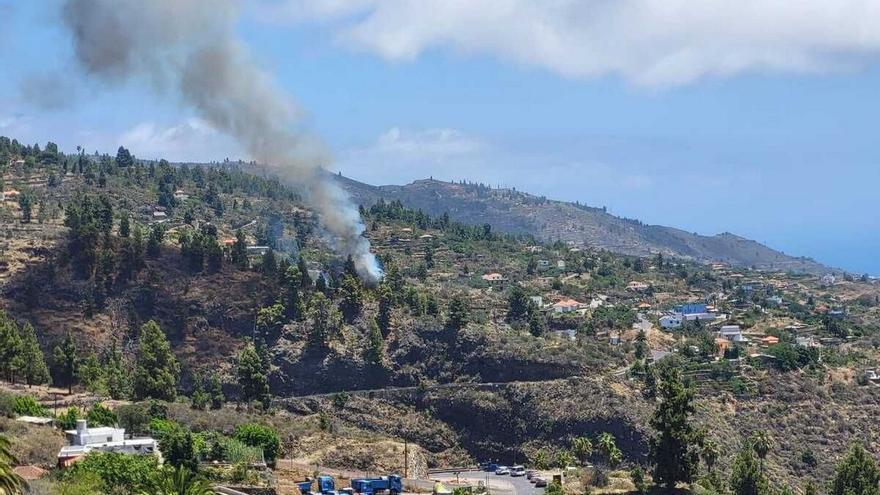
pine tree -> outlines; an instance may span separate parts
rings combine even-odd
[[[449,303],[446,327],[454,331],[458,331],[466,327],[469,322],[470,317],[468,305],[464,298],[460,295],[455,295]]]
[[[383,364],[384,354],[384,340],[378,324],[375,320],[370,320],[369,327],[369,343],[365,353],[365,357],[366,361],[374,365],[380,366]]]
[[[241,393],[241,401],[249,403],[255,400],[264,401],[269,394],[267,371],[264,366],[263,360],[258,353],[256,347],[252,342],[248,342],[238,355],[236,373]]]
[[[128,214],[124,214],[120,219],[119,228],[119,236],[125,238],[129,236],[130,232],[130,220]]]
[[[861,444],[853,444],[846,457],[836,466],[835,473],[829,488],[829,495],[875,495],[880,494],[880,470],[873,458],[864,448]]]
[[[301,275],[297,266],[288,266],[284,273],[283,280],[283,297],[285,312],[285,316],[290,320],[300,320],[303,318],[305,311],[300,291],[300,285]]]
[[[391,289],[388,284],[382,283],[377,290],[378,296],[378,306],[377,323],[381,331],[383,338],[387,338],[393,328],[392,313],[394,298]]]
[[[241,269],[246,269],[248,266],[247,247],[244,233],[240,230],[236,232],[236,239],[232,246],[230,256],[233,263]]]
[[[766,495],[770,493],[768,482],[762,473],[757,459],[751,446],[747,446],[738,454],[734,462],[731,476],[730,487],[733,495]],[[846,492],[849,493],[860,493],[858,492]]]
[[[180,365],[171,351],[170,345],[165,335],[157,323],[152,320],[144,324],[141,328],[133,385],[133,395],[136,400],[151,398],[169,401],[174,401],[177,394],[176,389],[180,372]]]
[[[298,269],[300,272],[301,279],[300,282],[300,287],[304,289],[308,289],[312,287],[313,283],[308,271],[308,267],[306,261],[302,255],[300,255],[297,264]]]
[[[670,490],[674,488],[677,482],[690,483],[696,474],[699,463],[699,453],[698,446],[700,442],[699,434],[690,423],[690,417],[695,411],[693,403],[693,390],[683,383],[679,371],[672,367],[665,367],[661,372],[661,378],[658,388],[660,399],[650,423],[656,432],[650,442],[650,454],[654,464],[654,481]]]
[[[508,308],[507,317],[509,321],[515,321],[525,319],[529,314],[529,307],[530,301],[525,291],[521,286],[517,284],[510,291],[508,295]]]
[[[341,315],[332,301],[323,294],[317,291],[312,298],[310,314],[312,322],[310,336],[309,334],[310,342],[313,346],[327,348],[330,343],[340,332],[342,325],[342,319]]]
[[[66,382],[68,386],[68,393],[72,393],[72,387],[75,382],[78,360],[76,345],[70,332],[68,332],[65,337],[60,346],[56,346],[53,351],[53,357],[55,365],[62,378],[61,382]]]
[[[4,311],[0,309],[0,370],[5,378],[11,382],[14,381],[15,374],[22,365],[22,343],[18,326],[15,321],[8,317]]]
[[[340,307],[345,318],[349,323],[353,323],[356,318],[360,315],[363,307],[363,290],[359,279],[347,273],[343,278],[340,287],[340,294],[342,298],[340,303]]]
[[[44,355],[41,349],[34,329],[30,323],[25,323],[21,328],[21,353],[22,371],[26,382],[29,386],[45,384],[50,382],[50,377],[48,367],[45,361]]]

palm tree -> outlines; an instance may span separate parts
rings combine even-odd
[[[598,437],[598,446],[609,466],[613,468],[617,466],[622,461],[622,453],[617,446],[614,436],[611,433],[605,432]]]
[[[719,445],[715,441],[708,439],[703,442],[700,455],[707,468],[708,472],[711,473],[717,461],[721,454]]]
[[[772,441],[766,431],[759,431],[752,436],[751,444],[760,461],[760,467],[763,474],[764,469],[764,461],[772,447]]]
[[[582,465],[586,465],[589,458],[593,453],[593,445],[589,438],[585,437],[578,437],[572,440],[572,451]]]
[[[179,467],[174,470],[168,469],[161,471],[151,483],[148,489],[141,491],[141,495],[216,495],[216,492],[211,488],[210,484],[185,467]]]
[[[12,495],[21,494],[28,488],[26,482],[13,471],[13,465],[17,462],[10,449],[12,443],[4,436],[0,434],[0,492]]]

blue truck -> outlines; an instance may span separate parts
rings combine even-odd
[[[318,490],[314,495],[339,495],[335,488],[335,482],[333,477],[328,475],[322,475],[317,477],[317,486]],[[311,491],[313,481],[307,478],[305,481],[295,483],[299,488],[301,495],[313,495]],[[342,492],[351,492],[347,489]]]
[[[390,475],[376,478],[360,478],[351,480],[351,487],[353,492],[365,495],[371,495],[382,492],[387,492],[393,495],[397,495],[403,492],[403,485],[401,476],[397,475]]]

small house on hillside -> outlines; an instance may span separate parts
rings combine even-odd
[[[743,336],[741,328],[737,325],[723,325],[719,331],[719,337],[727,340],[732,342],[739,343],[747,342],[748,340]]]
[[[59,467],[68,467],[81,457],[93,451],[112,452],[130,455],[159,455],[158,442],[151,437],[125,439],[125,430],[121,428],[106,427],[88,428],[86,420],[77,420],[76,429],[64,431],[68,441],[68,446],[62,447],[57,456]]]
[[[681,327],[683,320],[683,315],[679,314],[663,315],[659,320],[660,326],[664,329],[673,329]]]
[[[552,308],[555,313],[567,313],[574,312],[578,310],[582,307],[581,303],[573,299],[569,298],[565,298],[553,304]]]
[[[637,281],[630,281],[627,286],[627,290],[640,292],[648,289],[649,285],[643,282]]]
[[[702,303],[692,303],[690,304],[681,304],[674,307],[673,311],[676,313],[685,314],[707,313],[707,305]]]
[[[488,273],[481,276],[481,279],[490,283],[496,283],[503,282],[505,279],[502,274],[495,272],[491,273]]]
[[[271,248],[268,246],[261,246],[256,245],[252,246],[246,246],[247,256],[262,256],[266,254]]]

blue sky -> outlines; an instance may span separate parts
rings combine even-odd
[[[880,150],[876,138],[880,41],[864,31],[880,14],[871,2],[841,1],[833,12],[824,11],[826,2],[803,2],[803,12],[771,8],[778,2],[743,2],[740,11],[726,11],[725,2],[678,2],[695,8],[670,13],[663,3],[640,0],[577,2],[555,0],[545,3],[507,0],[488,2],[377,0],[254,0],[243,3],[234,28],[263,70],[271,73],[304,113],[302,124],[323,140],[335,159],[326,166],[374,184],[401,183],[420,178],[469,179],[608,208],[613,213],[706,234],[732,231],[792,254],[808,256],[853,271],[880,274],[880,222],[874,199],[880,182]],[[0,2],[0,15],[8,18],[0,40],[0,132],[29,142],[53,140],[69,151],[78,145],[110,152],[123,143],[138,156],[185,160],[215,160],[246,155],[234,141],[215,130],[168,90],[160,92],[138,79],[115,87],[87,80],[79,71],[57,12],[62,2]]]

